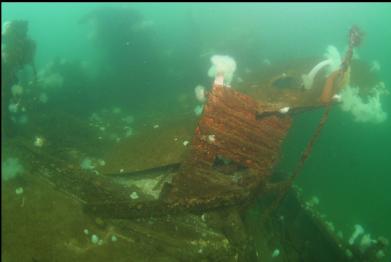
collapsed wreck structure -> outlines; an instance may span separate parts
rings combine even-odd
[[[272,239],[290,236],[291,242],[285,242],[283,261],[351,261],[352,257],[358,261],[370,261],[383,246],[381,242],[365,253],[348,246],[330,230],[316,213],[307,209],[299,194],[291,186],[300,172],[329,116],[330,109],[335,102],[333,98],[354,76],[355,68],[362,68],[352,62],[353,50],[361,43],[361,34],[357,27],[352,27],[349,37],[349,48],[340,68],[323,81],[319,79],[313,84],[324,88],[316,88],[303,92],[300,72],[307,67],[307,62],[288,65],[288,70],[275,69],[253,84],[246,83],[234,89],[225,86],[221,76],[217,77],[207,97],[203,112],[199,120],[180,117],[162,120],[158,131],[147,129],[140,133],[136,139],[128,140],[103,149],[106,163],[98,168],[99,175],[81,169],[69,159],[64,146],[54,145],[47,150],[35,147],[28,141],[21,139],[8,143],[23,153],[23,159],[31,164],[44,180],[59,190],[72,196],[83,205],[85,212],[106,220],[122,229],[123,234],[137,234],[133,231],[129,233],[129,228],[137,228],[140,244],[144,241],[155,247],[166,246],[168,257],[180,261],[186,257],[190,261],[267,261],[281,252],[274,250],[273,256],[262,256],[261,252],[273,252],[269,245]],[[273,168],[279,159],[282,145],[289,131],[295,114],[319,108],[324,110],[322,117],[291,176],[277,182],[273,181]],[[187,234],[203,240],[195,253],[186,248]],[[155,236],[148,229],[148,224],[143,222],[151,218],[163,219],[155,230],[160,233]],[[84,124],[68,117],[70,128],[83,132]],[[174,233],[175,238],[168,237],[172,232],[166,229],[169,223],[176,224],[182,234]],[[53,124],[53,137],[69,131]],[[290,220],[282,230],[276,221],[280,216]],[[309,247],[302,244],[309,239],[316,243]],[[188,146],[181,145],[183,140],[189,140]],[[262,210],[255,216],[251,210]],[[171,217],[171,222],[164,222],[167,217]],[[132,224],[135,219],[141,224]],[[45,136],[50,141],[50,133]],[[306,237],[299,237],[304,232]]]

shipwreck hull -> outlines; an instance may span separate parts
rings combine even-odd
[[[67,147],[78,148],[77,141],[67,134],[76,132],[86,137],[93,137],[85,123],[63,115],[56,125],[56,118],[42,119],[43,123],[50,122],[52,133],[46,135],[47,139],[52,142],[53,153],[49,149],[41,150],[32,146],[29,141],[17,142],[29,156],[29,162],[48,167],[61,175],[44,177],[63,191],[74,195],[82,202],[88,211],[113,218],[128,218],[188,211],[199,211],[233,205],[242,205],[255,196],[265,192],[274,166],[279,158],[281,146],[291,126],[293,114],[323,107],[319,99],[325,78],[318,78],[313,89],[305,93],[300,86],[300,72],[305,71],[314,63],[305,60],[291,64],[274,65],[272,70],[263,70],[261,75],[254,74],[254,84],[250,75],[248,81],[237,85],[235,89],[229,88],[217,83],[210,90],[202,115],[198,121],[194,116],[171,117],[170,119],[154,119],[152,123],[146,122],[133,137],[126,139],[115,145],[96,144],[102,153],[101,157],[107,161],[105,166],[96,168],[99,175],[80,169],[79,165],[82,154],[77,155],[75,164],[63,159],[66,152],[63,144],[59,143],[57,136],[66,136]],[[150,175],[157,184],[153,186],[154,196],[149,195],[139,183],[132,183]],[[83,148],[91,150],[90,145],[101,141],[89,140],[82,143]],[[34,121],[37,126],[35,132],[33,125],[31,132],[39,133],[44,125],[38,121]],[[283,107],[290,109],[285,113],[280,112]],[[353,73],[352,81],[360,81]],[[188,146],[184,146],[184,141],[191,141]],[[352,71],[357,67],[353,62]],[[64,122],[69,123],[64,130]],[[159,127],[155,129],[156,121]]]
[[[257,102],[250,97],[232,89],[215,84],[210,93],[201,118],[197,126],[189,149],[185,154],[183,161],[176,170],[171,181],[164,183],[158,199],[148,200],[142,198],[135,200],[129,199],[130,190],[120,198],[103,199],[96,195],[86,202],[86,209],[100,215],[124,218],[163,214],[185,211],[202,212],[208,209],[218,208],[234,205],[241,205],[256,195],[264,191],[265,184],[278,157],[281,145],[291,125],[291,119],[290,115],[272,114],[261,119],[256,117],[260,107],[268,111],[276,110],[275,106],[270,106]],[[136,190],[137,194],[141,197],[144,193]]]

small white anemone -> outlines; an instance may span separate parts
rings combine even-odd
[[[371,245],[376,243],[376,240],[371,239],[371,238],[370,234],[365,234],[361,239],[360,244],[360,248],[361,252],[365,252]]]
[[[206,100],[205,87],[201,85],[197,85],[194,90],[196,98],[199,102],[204,103]]]
[[[289,112],[290,108],[291,107],[284,107],[280,109],[279,108],[279,112],[282,114],[285,114]]]
[[[129,195],[132,200],[135,200],[139,198],[139,197],[138,193],[134,191],[135,192],[133,192]]]
[[[91,242],[94,244],[98,244],[99,240],[99,237],[97,235],[93,234],[91,237]]]
[[[361,225],[357,224],[355,225],[354,226],[354,231],[352,235],[349,240],[349,244],[352,245],[353,245],[355,241],[360,235],[364,234],[364,229]]]
[[[198,116],[202,114],[203,110],[203,105],[198,105],[194,108],[194,112],[196,116]]]
[[[337,102],[341,102],[342,98],[343,97],[339,94],[335,94],[332,98],[333,100]]]
[[[275,249],[272,254],[272,258],[278,257],[280,254],[280,250],[279,249]]]
[[[38,147],[42,147],[44,145],[45,141],[45,140],[44,138],[40,136],[36,136],[34,139],[34,146]]]
[[[214,143],[216,140],[215,135],[213,134],[209,135],[208,136],[208,140],[210,143]]]
[[[8,110],[12,113],[17,113],[19,108],[19,104],[17,103],[10,103],[8,107]]]
[[[80,165],[81,169],[86,170],[91,170],[95,169],[96,166],[93,163],[92,159],[88,158],[87,158],[83,159],[83,160]]]
[[[307,207],[312,208],[319,205],[320,201],[318,197],[316,196],[312,196],[311,199],[306,202]]]
[[[15,189],[15,192],[18,196],[19,195],[23,194],[24,190],[23,187],[19,187]]]

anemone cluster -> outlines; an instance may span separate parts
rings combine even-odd
[[[341,94],[342,100],[341,107],[343,111],[351,112],[356,122],[364,122],[379,123],[384,122],[387,118],[387,113],[383,111],[380,99],[384,93],[384,89],[381,84],[373,88],[373,95],[369,96],[366,102],[364,100],[359,94],[359,88],[350,85],[346,87],[342,90]]]

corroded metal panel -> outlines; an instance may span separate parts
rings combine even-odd
[[[250,97],[232,89],[215,84],[208,96],[203,115],[195,131],[190,151],[182,164],[178,175],[173,179],[172,188],[168,195],[168,200],[181,202],[188,206],[206,203],[211,206],[213,202],[231,202],[248,197],[251,191],[258,187],[270,173],[272,167],[278,158],[281,144],[291,124],[291,120],[289,116],[273,114],[258,120],[256,116],[260,107],[268,109],[267,104],[261,105]],[[230,172],[224,172],[215,164],[220,158],[231,166]]]

